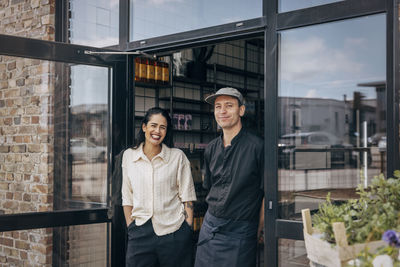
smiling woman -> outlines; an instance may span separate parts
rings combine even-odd
[[[160,114],[154,114],[150,119],[147,124],[142,124],[142,130],[145,134],[145,139],[144,152],[151,161],[154,155],[149,156],[146,152],[150,154],[153,150],[157,154],[160,152],[161,148],[160,146],[164,139],[166,135],[167,131],[167,119]]]
[[[122,196],[122,201],[128,232],[128,243],[126,255],[126,266],[157,266],[158,262],[162,266],[191,266],[193,249],[192,238],[193,233],[191,229],[193,224],[193,203],[196,199],[189,161],[180,149],[171,148],[172,134],[171,118],[167,112],[160,108],[150,108],[142,120],[142,126],[139,130],[138,138],[134,147],[125,151],[123,155],[122,166],[123,173]]]

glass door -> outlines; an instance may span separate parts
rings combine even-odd
[[[280,32],[280,45],[278,113],[279,128],[278,157],[278,218],[289,220],[301,220],[301,210],[305,208],[316,211],[321,203],[325,201],[329,192],[331,201],[338,203],[357,197],[356,189],[359,184],[367,186],[373,177],[384,172],[386,164],[382,143],[386,138],[386,17],[384,13],[376,15],[300,28]],[[279,254],[279,266],[308,266],[305,249],[297,240],[280,239],[278,244]]]
[[[111,178],[113,157],[119,147],[125,146],[126,127],[125,108],[127,104],[125,92],[125,80],[126,58],[115,56],[102,57],[86,55],[87,47],[16,37],[0,35],[2,46],[0,50],[1,85],[0,102],[1,119],[0,184],[0,250],[5,261],[15,265],[67,266],[84,265],[110,266],[111,262],[110,254],[113,228],[111,223],[114,215],[109,212],[111,204],[111,194],[114,184]],[[112,120],[117,112],[120,118]],[[114,146],[115,140],[121,140]]]
[[[316,211],[319,204],[325,201],[328,192],[335,204],[357,197],[355,187],[360,184],[364,186],[368,185],[373,177],[381,173],[389,177],[398,166],[398,141],[397,78],[394,74],[398,64],[397,50],[398,22],[397,2],[386,2],[371,0],[363,6],[356,1],[342,1],[317,1],[313,4],[288,10],[280,10],[283,1],[267,1],[267,23],[270,27],[266,32],[265,131],[265,143],[270,149],[265,153],[266,175],[266,230],[266,266],[309,266],[306,249],[304,245],[303,228],[300,212],[304,207]]]

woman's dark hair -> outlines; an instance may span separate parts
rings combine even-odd
[[[145,115],[141,122],[140,126],[133,148],[137,148],[139,147],[141,143],[145,142],[145,134],[143,131],[142,126],[143,124],[147,125],[147,124],[153,115],[159,114],[163,116],[166,120],[167,122],[167,130],[166,135],[162,143],[163,143],[169,147],[173,147],[172,132],[172,127],[171,118],[169,114],[166,110],[157,107],[153,107],[148,110]]]

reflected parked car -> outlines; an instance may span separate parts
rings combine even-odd
[[[339,139],[335,136],[327,132],[318,131],[316,132],[310,132],[296,133],[283,135],[280,140],[280,144],[291,145],[335,145],[341,143]]]
[[[311,169],[334,168],[342,168],[347,165],[357,166],[357,163],[362,155],[359,157],[359,152],[355,151],[354,146],[350,144],[343,143],[341,139],[330,133],[321,131],[314,132],[308,132],[288,134],[282,136],[278,145],[279,153],[279,167],[291,169]],[[368,152],[368,163],[371,164],[372,160],[371,154]]]
[[[70,153],[72,157],[72,161],[96,162],[102,162],[106,161],[107,147],[103,146],[98,146],[91,142],[85,138],[75,138],[70,140]]]
[[[386,133],[379,132],[381,133],[376,133],[369,137],[368,136],[367,142],[368,140],[368,145],[371,146],[377,146],[379,142],[380,142],[382,138],[386,138]]]

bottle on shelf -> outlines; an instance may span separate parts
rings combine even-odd
[[[169,64],[164,62],[161,62],[162,68],[162,80],[164,85],[168,85],[169,83]]]
[[[140,58],[139,71],[139,81],[142,82],[147,82],[147,68],[146,64],[147,59],[143,58]]]
[[[147,71],[147,82],[150,83],[155,83],[155,68],[154,63],[155,61],[151,59],[147,59],[146,63]]]
[[[155,83],[158,84],[163,84],[162,73],[162,63],[156,60],[154,61],[155,73]]]
[[[140,67],[140,63],[141,59],[138,57],[136,57],[134,61],[135,65],[135,82],[139,82],[140,80],[140,70],[139,72]]]

